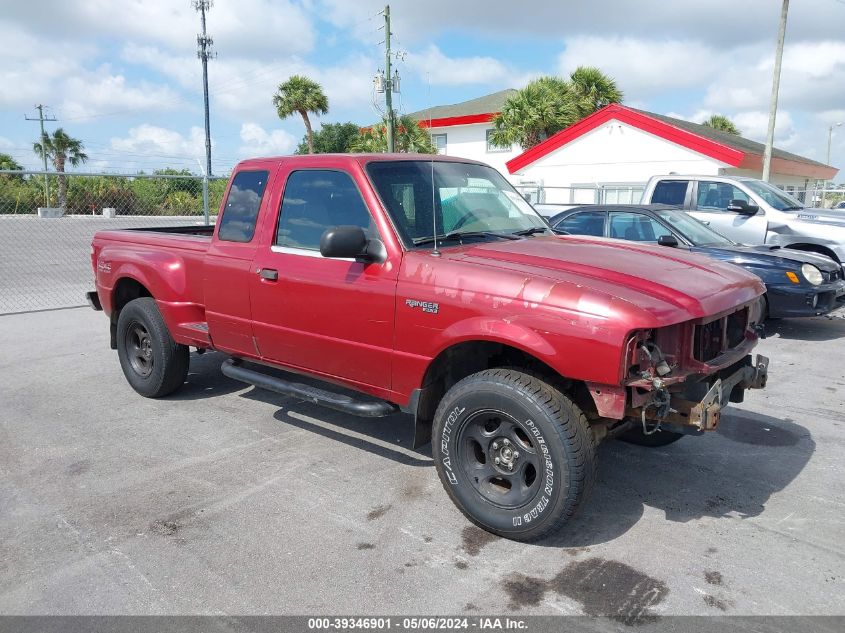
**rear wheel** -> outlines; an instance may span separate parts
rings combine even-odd
[[[117,343],[119,360],[126,379],[136,392],[146,397],[155,398],[169,395],[181,387],[187,376],[189,365],[189,350],[187,346],[175,343],[168,330],[154,299],[150,297],[142,297],[129,302],[119,313],[117,331]]]
[[[438,407],[433,424],[433,453],[439,477],[450,498],[471,522],[495,534],[520,541],[537,540],[560,528],[573,514],[589,493],[595,478],[596,462],[594,438],[583,414],[566,396],[538,378],[512,369],[493,369],[474,374],[460,381],[448,391]]]

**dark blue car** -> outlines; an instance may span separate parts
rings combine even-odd
[[[548,222],[557,230],[576,235],[589,235],[652,243],[668,247],[683,248],[738,265],[759,276],[767,287],[767,316],[774,318],[822,315],[845,304],[845,283],[842,266],[824,255],[766,245],[756,246],[738,245],[679,209],[662,205],[587,205],[567,209],[552,216]],[[538,205],[538,209],[545,215],[554,210],[553,205]]]

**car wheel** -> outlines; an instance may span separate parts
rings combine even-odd
[[[492,369],[473,374],[456,383],[445,395],[439,405],[433,423],[433,455],[440,480],[451,499],[468,519],[480,527],[500,536],[521,541],[537,540],[559,529],[574,513],[588,495],[595,479],[596,461],[594,437],[581,410],[562,393],[537,377],[512,369]]]
[[[123,372],[127,380],[136,392],[146,397],[155,398],[169,395],[181,387],[187,376],[189,365],[189,350],[187,346],[175,343],[170,334],[154,299],[150,297],[142,297],[129,302],[121,311],[118,318],[117,335],[118,355]]]

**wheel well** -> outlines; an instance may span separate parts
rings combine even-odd
[[[788,245],[786,248],[816,253],[828,256],[838,263],[841,263],[839,259],[832,250],[822,245],[802,243]]]
[[[111,349],[116,349],[117,328],[117,324],[120,312],[129,302],[140,297],[153,297],[148,289],[135,279],[124,277],[118,281],[113,290],[113,294],[112,311],[110,319]]]
[[[585,385],[581,382],[567,379],[541,360],[522,350],[503,344],[486,341],[469,341],[454,345],[441,352],[430,364],[425,374],[416,411],[418,420],[426,422],[433,420],[438,403],[449,389],[462,379],[472,374],[488,369],[506,367],[517,369],[536,376],[570,396],[577,405],[584,409],[594,408],[594,403]]]

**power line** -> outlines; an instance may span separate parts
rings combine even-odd
[[[57,120],[55,116],[44,116],[43,109],[48,106],[40,104],[35,106],[39,113],[38,119],[25,116],[25,120],[33,121],[38,120],[40,125],[41,137],[41,151],[43,162],[44,171],[45,203],[45,207],[49,207],[50,192],[49,189],[49,183],[47,175],[47,166],[46,145],[47,137],[44,128],[44,121],[55,121]]]

